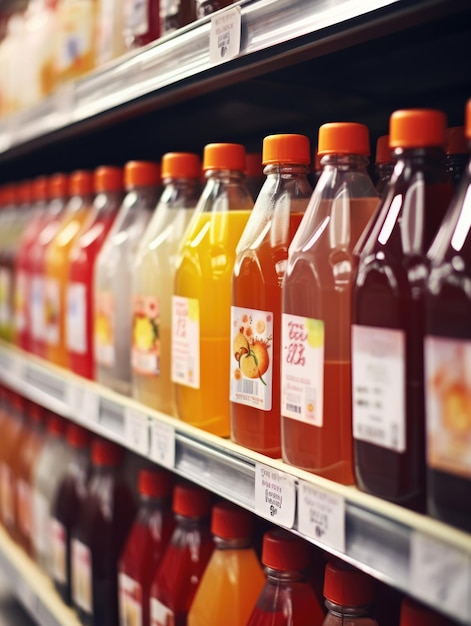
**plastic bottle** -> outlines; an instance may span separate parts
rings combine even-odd
[[[92,70],[95,63],[95,50],[96,14],[97,4],[96,0],[58,0],[58,28],[56,50],[56,65],[58,82],[63,84],[68,81],[76,79]]]
[[[160,180],[160,167],[154,163],[139,161],[131,161],[125,165],[125,185],[127,193],[115,222],[109,233],[97,258],[94,275],[94,351],[96,379],[101,383],[125,395],[131,395],[131,344],[132,322],[132,299],[131,286],[133,262],[138,246],[156,205]]]
[[[96,0],[96,23],[95,46],[95,58],[94,63],[97,68],[120,56],[126,51],[125,41],[123,36],[124,20],[124,9],[126,0]]]
[[[169,623],[175,626],[186,626],[188,612],[205,569],[213,551],[214,546],[209,526],[209,518],[211,511],[212,494],[190,483],[179,483],[174,487],[172,508],[176,519],[176,526],[170,542],[163,556],[152,583],[150,604],[151,618],[151,626],[164,626]]]
[[[193,22],[196,18],[196,9],[194,0],[160,0],[160,35],[163,36],[175,31],[184,26]]]
[[[195,0],[196,4],[196,14],[197,18],[201,18],[218,10],[226,7],[232,4],[234,0]]]
[[[394,112],[390,120],[390,145],[393,149],[396,164],[389,186],[369,235],[361,252],[353,297],[353,425],[356,480],[361,489],[394,502],[417,509],[423,509],[425,492],[425,442],[423,368],[424,300],[427,270],[424,264],[426,252],[439,227],[452,195],[452,185],[447,179],[444,167],[444,148],[446,140],[446,118],[440,111],[415,109]]]
[[[461,179],[469,160],[469,150],[466,139],[464,126],[452,127],[447,129],[446,159],[445,164],[446,170],[455,188],[459,185]]]
[[[173,291],[177,252],[184,233],[195,208],[200,192],[201,165],[198,155],[189,153],[167,153],[162,158],[162,177],[164,188],[158,204],[138,247],[133,264],[132,286],[133,320],[131,355],[132,373],[132,396],[146,405],[176,417],[175,390],[171,378],[171,298]]]
[[[123,450],[109,441],[98,439],[92,442],[92,474],[90,479],[88,493],[81,508],[77,523],[72,532],[72,589],[73,603],[83,626],[116,626],[119,622],[118,599],[118,560],[136,513],[136,506],[133,494],[124,478],[122,471]]]
[[[389,135],[383,135],[377,139],[375,159],[376,186],[376,189],[381,198],[384,196],[394,168],[394,161],[391,149],[389,145]]]
[[[95,170],[93,178],[95,196],[92,209],[71,248],[67,261],[69,267],[66,286],[66,299],[67,305],[65,331],[65,340],[68,356],[67,363],[72,372],[93,380],[95,374],[93,334],[94,306],[94,276],[100,251],[117,216],[122,198],[123,178],[122,169],[118,167],[102,166]]]
[[[330,561],[325,568],[324,587],[325,604],[328,610],[322,626],[341,626],[347,622],[351,626],[378,626],[376,620],[372,617],[371,608],[375,595],[374,585],[372,579],[361,572],[352,568],[345,564]]]
[[[409,598],[404,598],[401,603],[400,610],[400,617],[399,626],[452,626],[453,622],[449,619],[437,612],[427,607],[416,601]]]
[[[231,284],[236,247],[254,204],[244,183],[245,148],[238,144],[208,144],[204,150],[203,166],[207,181],[192,218],[183,237],[177,260],[172,307],[172,379],[176,384],[176,400],[178,416],[184,421],[220,436],[230,435],[229,400],[230,329]]]
[[[66,432],[66,440],[69,450],[68,462],[63,476],[58,485],[55,497],[51,504],[51,526],[50,530],[51,538],[51,569],[50,574],[56,589],[63,601],[70,605],[72,601],[71,566],[71,534],[78,521],[87,493],[90,474],[90,452],[91,436],[90,432],[74,423],[69,423]]]
[[[353,483],[351,413],[351,331],[350,326],[352,286],[356,268],[355,246],[378,203],[378,197],[367,171],[369,149],[369,134],[366,126],[355,123],[333,123],[320,126],[317,151],[321,157],[322,172],[302,221],[290,246],[283,290],[282,347],[282,401],[282,454],[286,462],[342,483]]]
[[[160,0],[124,0],[124,21],[123,30],[125,46],[129,50],[141,47],[159,38],[160,36]]]
[[[305,541],[301,540],[291,533],[282,529],[274,529],[266,532],[263,537],[262,562],[265,567],[266,581],[248,621],[246,626],[320,626],[324,618],[323,608],[308,578],[309,574],[311,553]]]
[[[44,328],[39,330],[40,338],[44,336],[45,350],[45,356],[54,363],[63,367],[68,367],[68,354],[65,340],[66,308],[66,289],[69,273],[69,254],[80,233],[85,221],[92,212],[93,194],[93,176],[91,172],[85,171],[76,171],[70,177],[70,198],[60,224],[59,228],[47,247],[44,262],[44,277],[42,305],[43,311],[38,315],[43,321]]]
[[[250,513],[228,502],[219,502],[212,508],[211,530],[215,543],[215,548],[206,568],[191,605],[187,620],[188,626],[219,626],[222,622],[228,626],[245,626],[264,583],[264,574],[253,546],[254,522]]]
[[[3,188],[4,206],[2,210],[2,221],[1,225],[2,229],[0,253],[0,337],[8,341],[12,341],[14,337],[14,272],[16,248],[18,243],[16,230],[16,221],[18,216],[16,212],[17,202],[17,194],[16,185],[12,184],[8,184]]]
[[[471,484],[469,455],[471,426],[469,409],[471,382],[468,363],[471,337],[469,318],[471,311],[471,299],[468,292],[467,285],[471,271],[470,227],[467,218],[471,185],[471,166],[469,162],[460,185],[455,193],[446,216],[428,253],[431,268],[426,287],[425,318],[425,393],[426,407],[428,512],[435,516],[471,532],[471,503],[468,496]],[[471,100],[467,104],[466,135],[471,145]]]
[[[273,457],[281,457],[280,414],[280,370],[282,287],[288,255],[288,248],[299,225],[312,194],[312,188],[307,178],[311,159],[309,139],[305,135],[284,134],[265,137],[263,144],[263,161],[266,179],[245,229],[237,245],[232,281],[230,386],[231,436],[234,441],[248,448]]]
[[[125,626],[131,624],[135,626],[150,626],[150,592],[152,580],[174,531],[174,519],[171,508],[171,497],[173,485],[173,476],[164,470],[153,470],[143,469],[139,472],[138,489],[140,500],[139,509],[134,523],[128,536],[119,563],[119,579],[120,625]]]

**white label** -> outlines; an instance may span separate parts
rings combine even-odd
[[[98,292],[95,296],[94,342],[95,357],[95,361],[103,366],[113,367],[115,364],[115,349],[114,345],[115,339],[115,321],[114,298],[112,293],[108,292]]]
[[[353,402],[353,434],[355,439],[364,441],[399,452],[404,452],[406,448],[405,415],[405,336],[403,331],[364,326],[352,325],[352,370]]]
[[[151,432],[151,446],[150,455],[152,460],[169,469],[174,469],[175,465],[175,429],[171,426],[167,424],[155,421],[152,421]]]
[[[71,415],[86,426],[89,423],[94,423],[98,421],[99,413],[99,396],[93,390],[76,383],[72,381],[68,381],[66,391],[66,401]]]
[[[131,362],[133,370],[136,374],[150,376],[157,376],[160,372],[160,304],[159,299],[149,296],[141,296],[133,295],[133,321],[131,355]]]
[[[23,270],[19,270],[16,275],[15,286],[15,327],[18,332],[23,332],[27,326],[27,313],[26,309],[28,301],[28,273]]]
[[[301,533],[312,538],[325,545],[341,552],[345,552],[345,503],[343,497],[326,491],[304,481],[299,481],[298,514],[298,526]]]
[[[262,464],[256,462],[255,473],[255,513],[269,520],[278,525],[284,526],[291,529],[294,525],[296,497],[295,482],[293,477]]]
[[[42,556],[48,554],[50,533],[50,526],[49,505],[48,501],[44,495],[36,489],[33,490],[33,515],[34,531],[32,534],[36,550],[36,552]]]
[[[134,408],[125,407],[125,440],[127,445],[142,455],[147,456],[149,449],[149,427],[147,415]]]
[[[0,325],[8,325],[12,322],[11,299],[11,288],[12,284],[11,277],[11,272],[6,267],[0,267]]]
[[[94,24],[94,3],[90,2],[75,2],[67,4],[62,13],[67,12],[67,17],[62,22],[60,31],[58,64],[61,71],[66,71],[81,61],[83,62],[92,52],[92,47]]]
[[[146,34],[149,30],[148,13],[149,10],[148,5],[149,0],[125,0],[124,14],[125,28],[126,34],[137,36]]]
[[[200,336],[199,313],[199,301],[195,299],[176,296],[172,296],[172,329],[171,362],[172,382],[198,389],[200,384]]]
[[[467,604],[471,589],[470,585],[471,557],[463,551],[416,531],[411,535],[410,575],[412,590],[420,599],[433,598],[437,600],[444,611],[449,612],[460,620],[467,621],[470,617],[470,609]]]
[[[124,625],[135,626],[142,626],[142,605],[143,599],[141,586],[134,580],[125,574],[120,572],[118,576],[119,591],[120,623]]]
[[[168,608],[155,598],[151,598],[150,602],[151,616],[151,626],[174,626],[175,622],[174,617],[174,613]]]
[[[317,427],[323,426],[324,364],[324,321],[311,319],[284,313],[282,319],[281,379],[282,383],[281,398],[281,411],[283,416],[298,420]]]
[[[272,383],[273,361],[272,351],[273,331],[273,313],[265,311],[235,307],[231,307],[231,364],[230,387],[230,401],[268,411],[272,409]]]
[[[92,613],[92,565],[90,549],[84,544],[77,539],[73,539],[71,543],[72,584],[72,595],[75,605],[87,613]]]
[[[67,306],[66,329],[66,342],[68,349],[72,352],[79,354],[86,354],[87,350],[87,321],[86,298],[86,285],[81,283],[70,283],[67,288]]]
[[[240,52],[241,32],[241,8],[236,6],[215,15],[211,18],[210,37],[210,63],[215,64],[225,62],[238,56]]]
[[[51,563],[51,574],[53,579],[61,584],[65,584],[67,581],[67,572],[66,549],[67,536],[65,526],[56,519],[51,519],[52,556]]]
[[[2,513],[5,523],[9,528],[15,523],[14,505],[14,495],[13,476],[10,467],[3,461],[0,466],[1,497]]]
[[[52,346],[56,346],[59,344],[60,334],[60,317],[61,313],[60,306],[60,289],[59,280],[52,278],[46,278],[43,282],[45,289],[44,314],[44,325],[45,339],[48,344]]]
[[[38,341],[46,339],[45,330],[45,293],[44,280],[41,276],[33,275],[31,281],[31,334],[34,339]]]

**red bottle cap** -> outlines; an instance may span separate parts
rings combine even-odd
[[[92,445],[92,453],[91,455],[93,464],[97,466],[105,466],[116,467],[120,465],[123,457],[123,452],[122,448],[112,442],[105,439],[98,438],[93,440]]]
[[[245,171],[247,177],[254,177],[254,178],[263,176],[263,169],[262,158],[259,153],[247,153],[246,156],[246,173]]]
[[[201,176],[201,163],[197,154],[189,153],[174,153],[166,153],[162,158],[162,178],[192,178],[199,179]]]
[[[458,126],[456,127],[451,127],[447,129],[447,138],[446,153],[450,155],[453,154],[466,154],[469,152],[467,142],[465,135],[465,131],[464,126]]]
[[[216,504],[212,507],[211,531],[214,536],[226,539],[247,539],[253,536],[254,530],[254,523],[253,516],[247,511],[229,502],[224,501]]]
[[[297,537],[291,533],[282,529],[274,529],[266,532],[263,537],[262,556],[262,563],[269,568],[281,571],[301,571],[307,569],[310,563],[310,552],[307,548],[306,542]]]
[[[87,448],[90,444],[91,440],[91,434],[89,431],[75,423],[69,423],[67,427],[66,434],[66,438],[69,445],[74,448],[79,449]]]
[[[413,600],[408,598],[404,598],[401,604],[400,617],[400,626],[451,626],[452,622],[437,612],[432,610]]]
[[[298,134],[278,134],[265,137],[263,141],[263,152],[262,159],[264,165],[277,163],[298,164],[304,164],[309,165],[311,161],[310,148],[310,143],[308,137]]]
[[[246,158],[245,147],[239,144],[225,143],[213,143],[205,146],[204,150],[203,165],[204,170],[218,169],[229,170],[237,170],[245,172],[246,166]]]
[[[441,111],[430,109],[410,109],[408,110],[400,110],[393,113],[390,119],[390,148],[397,148],[446,147],[446,139],[447,123],[445,114]]]
[[[141,495],[158,498],[164,498],[170,496],[173,486],[173,477],[171,473],[164,470],[150,470],[144,469],[139,471],[138,480],[138,490]]]
[[[18,199],[19,203],[24,204],[30,204],[32,201],[33,195],[32,182],[27,180],[21,182],[18,186],[17,191]]]
[[[70,196],[84,196],[93,194],[93,176],[92,172],[82,170],[78,170],[73,172],[70,178]]]
[[[96,193],[111,191],[119,191],[123,189],[123,172],[122,168],[110,166],[99,166],[94,172],[94,189]]]
[[[369,133],[367,126],[357,123],[338,122],[324,124],[319,128],[318,145],[318,154],[321,156],[332,154],[346,155],[351,154],[368,156],[370,154]]]
[[[161,180],[161,176],[160,165],[156,163],[144,161],[131,161],[125,164],[124,174],[125,186],[127,189],[140,186],[147,187],[157,186]]]
[[[173,510],[175,514],[193,518],[202,518],[207,516],[211,513],[212,497],[211,492],[191,483],[185,482],[176,484],[173,494]]]
[[[48,180],[45,176],[41,176],[37,178],[32,182],[32,198],[34,202],[41,202],[47,200],[48,196]]]
[[[47,414],[47,426],[46,426],[48,434],[56,436],[62,436],[65,431],[65,423],[63,419],[58,415],[48,411]]]
[[[384,164],[393,162],[392,151],[389,145],[389,135],[384,135],[377,138],[376,151],[376,155],[375,160],[376,164]]]
[[[69,177],[62,173],[56,173],[49,178],[48,183],[48,194],[49,198],[64,198],[68,197],[69,193]]]
[[[372,579],[365,574],[344,564],[336,563],[331,561],[326,565],[324,581],[324,595],[326,599],[338,605],[354,607],[365,606],[371,604],[374,598],[374,585]]]

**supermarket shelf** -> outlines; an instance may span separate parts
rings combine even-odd
[[[354,487],[340,485],[247,450],[225,439],[203,432],[63,370],[3,343],[0,347],[0,380],[26,397],[69,418],[143,456],[282,526],[286,526],[313,543],[406,593],[443,612],[463,624],[471,625],[471,536],[437,521],[360,492]]]
[[[80,626],[80,622],[72,610],[66,607],[56,592],[51,582],[24,552],[12,541],[3,528],[0,528],[0,567],[8,582],[10,589],[33,619],[38,626]]]

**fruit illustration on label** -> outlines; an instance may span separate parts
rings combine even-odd
[[[261,338],[267,327],[266,321],[261,318],[257,319],[253,325],[251,316],[244,314],[240,320],[243,324],[239,328],[233,340],[233,353],[235,358],[238,363],[238,368],[234,372],[234,378],[239,381],[242,376],[251,379],[259,379],[265,386],[266,383],[262,376],[267,372],[270,362],[268,348],[271,337]]]

